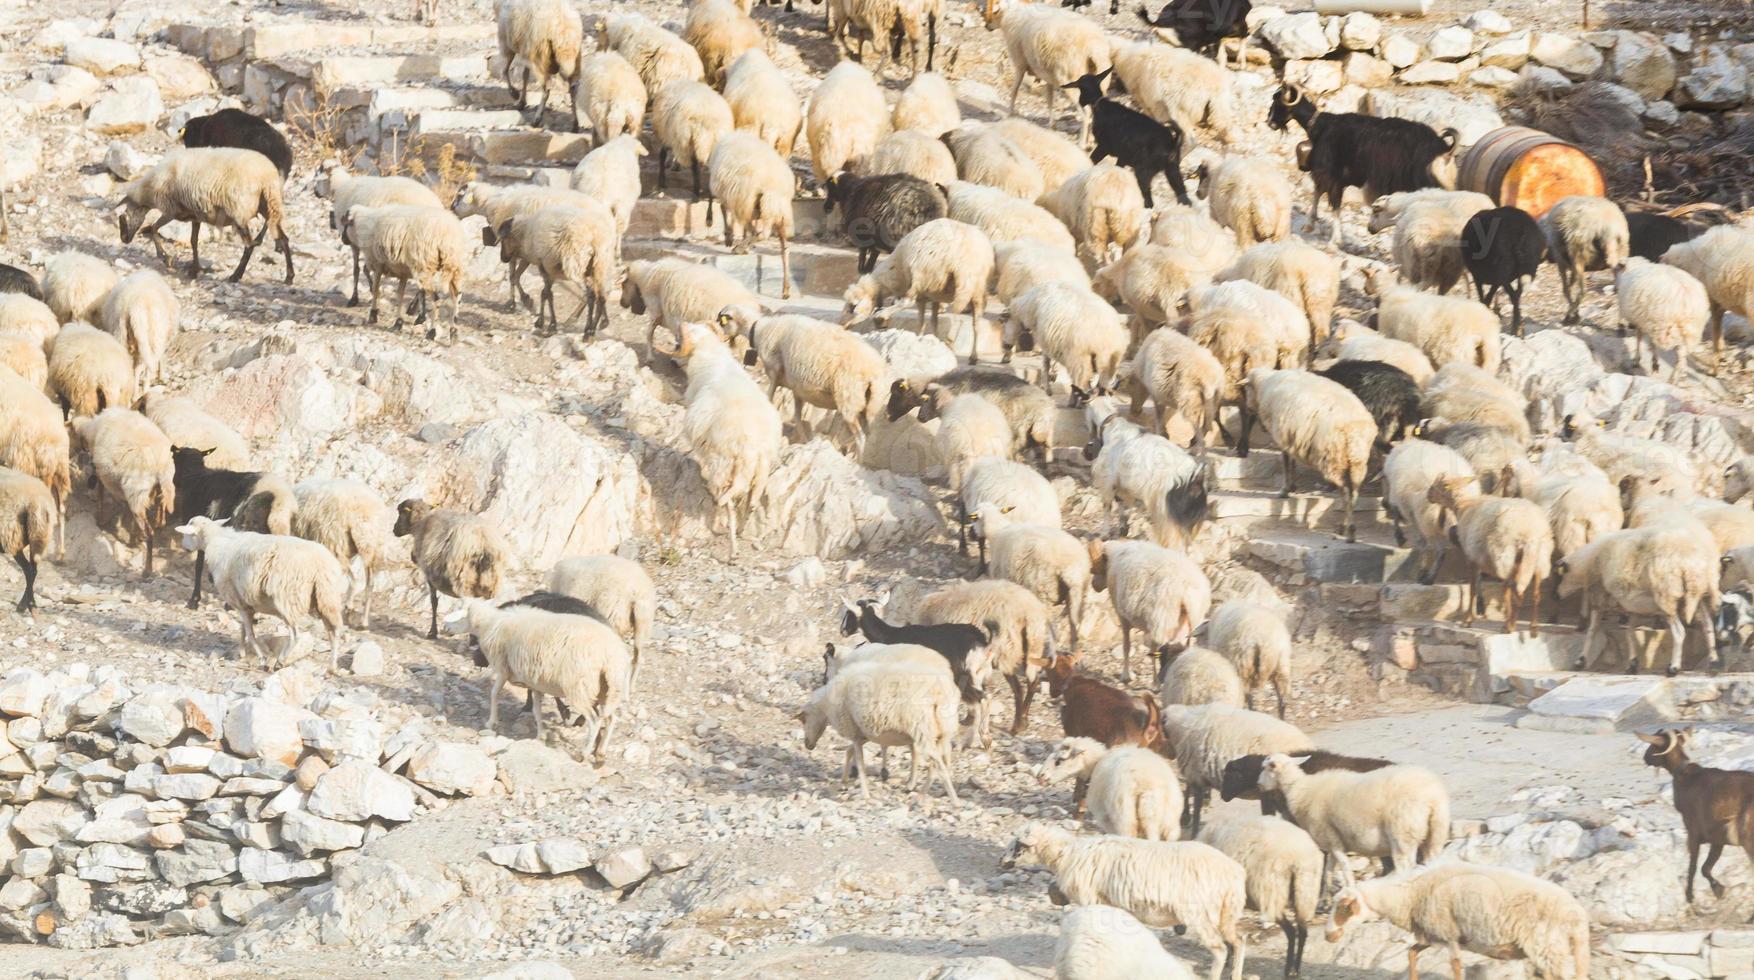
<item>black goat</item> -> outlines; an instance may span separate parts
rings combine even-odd
[[[43,301],[43,295],[39,284],[35,277],[25,270],[10,265],[0,264],[0,293],[13,293],[22,294],[39,301]]]
[[[1465,224],[1460,237],[1463,263],[1474,282],[1480,301],[1492,306],[1501,287],[1510,298],[1513,314],[1511,329],[1519,337],[1523,336],[1521,302],[1524,289],[1532,282],[1547,254],[1546,236],[1533,217],[1516,207],[1501,207],[1476,213]]]
[[[855,603],[845,602],[841,628],[843,637],[860,631],[869,642],[882,644],[905,643],[923,646],[940,654],[947,661],[963,704],[977,705],[985,700],[985,692],[975,681],[969,668],[969,658],[984,652],[998,628],[996,623],[988,623],[985,629],[966,624],[918,625],[894,625],[881,620],[879,609],[885,600],[861,599]]]
[[[1340,210],[1345,189],[1359,186],[1368,204],[1387,194],[1436,187],[1454,188],[1456,175],[1454,153],[1458,137],[1456,129],[1446,129],[1442,134],[1421,123],[1395,118],[1381,118],[1355,113],[1324,113],[1297,85],[1287,82],[1278,90],[1269,109],[1268,122],[1273,129],[1285,131],[1294,119],[1306,133],[1307,139],[1298,149],[1299,169],[1310,174],[1314,188],[1310,217],[1312,225],[1319,216],[1320,199],[1326,196],[1334,213],[1330,240],[1337,245],[1340,239]]]
[[[1420,420],[1420,387],[1406,372],[1392,365],[1374,361],[1341,361],[1316,373],[1345,387],[1358,397],[1376,422],[1378,429],[1378,449],[1384,452]]]
[[[170,524],[177,527],[198,516],[227,521],[229,526],[245,531],[268,532],[267,515],[272,507],[272,492],[258,493],[258,486],[269,473],[208,468],[205,458],[213,451],[182,447],[173,447],[175,503]],[[199,607],[204,566],[204,551],[196,551],[193,590],[187,605],[191,610]]]
[[[1654,262],[1659,262],[1664,254],[1672,247],[1690,240],[1698,234],[1700,230],[1675,217],[1661,213],[1625,211],[1630,239],[1630,254]]]
[[[880,253],[892,251],[902,237],[924,223],[947,216],[947,200],[941,188],[909,174],[885,174],[862,178],[843,172],[828,178],[825,188],[824,213],[829,215],[838,205],[843,211],[842,229],[847,241],[859,249],[858,272],[867,274],[875,267]]]
[[[1138,18],[1149,27],[1167,30],[1175,35],[1181,47],[1203,55],[1213,54],[1221,67],[1225,65],[1221,41],[1232,37],[1242,39],[1245,47],[1238,59],[1239,65],[1245,63],[1246,45],[1248,34],[1246,19],[1252,8],[1251,0],[1170,0],[1153,19],[1143,5],[1137,9]],[[1111,2],[1111,15],[1117,12]]]
[[[1150,183],[1159,172],[1165,175],[1179,204],[1190,205],[1181,171],[1181,157],[1185,137],[1176,122],[1160,123],[1145,114],[1104,97],[1102,83],[1112,72],[1112,67],[1096,74],[1088,74],[1061,87],[1077,91],[1079,105],[1090,109],[1094,145],[1090,157],[1094,164],[1113,156],[1118,165],[1133,170],[1147,208],[1154,206]]]
[[[1259,799],[1262,813],[1269,816],[1288,813],[1283,794],[1277,791],[1264,792],[1259,789],[1259,782],[1266,755],[1254,754],[1240,757],[1229,762],[1224,769],[1220,787],[1220,798],[1226,802],[1236,799]],[[1342,770],[1354,772],[1369,772],[1391,765],[1389,760],[1348,756],[1318,749],[1298,758],[1304,759],[1299,768],[1307,774],[1331,770]]]
[[[184,147],[228,147],[253,150],[265,155],[274,165],[284,180],[289,174],[292,161],[292,153],[286,137],[265,120],[237,108],[226,108],[211,114],[190,119],[183,128],[181,136]]]

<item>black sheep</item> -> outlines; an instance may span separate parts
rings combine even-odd
[[[842,635],[849,636],[856,632],[862,633],[869,642],[878,644],[907,643],[926,647],[943,656],[947,662],[963,703],[974,705],[985,699],[985,692],[974,683],[968,665],[969,655],[985,649],[998,628],[996,623],[988,622],[985,629],[973,625],[956,623],[933,625],[896,625],[885,622],[877,609],[882,600],[860,599],[855,603],[843,602]]]
[[[947,202],[943,189],[909,174],[885,174],[862,178],[843,172],[828,178],[823,213],[830,214],[838,205],[843,211],[843,235],[859,250],[858,271],[866,274],[875,267],[880,253],[892,251],[902,237],[924,223],[947,216]]]
[[[39,284],[35,277],[27,271],[10,265],[0,264],[0,293],[15,293],[25,295],[42,302],[43,295]]]
[[[1298,149],[1299,168],[1311,175],[1315,193],[1309,217],[1312,223],[1318,218],[1321,199],[1326,196],[1334,213],[1330,239],[1337,244],[1340,237],[1339,215],[1345,188],[1360,187],[1368,204],[1384,195],[1433,187],[1453,187],[1455,182],[1454,151],[1459,134],[1451,128],[1441,134],[1424,124],[1397,118],[1381,118],[1355,113],[1322,113],[1297,85],[1286,83],[1276,93],[1267,115],[1270,127],[1284,132],[1295,119],[1309,138]]]
[[[1384,452],[1420,420],[1420,387],[1411,376],[1399,368],[1382,362],[1362,360],[1349,360],[1338,362],[1326,369],[1316,373],[1345,387],[1361,401],[1378,426],[1378,448]]]
[[[1654,262],[1660,262],[1664,254],[1675,245],[1688,241],[1697,235],[1698,231],[1680,219],[1660,213],[1625,211],[1630,239],[1630,254]]]
[[[266,532],[266,512],[271,501],[268,494],[257,494],[258,484],[267,474],[260,472],[227,470],[207,467],[206,458],[213,451],[182,447],[173,447],[175,505],[170,524],[179,526],[198,516],[216,520],[225,520],[235,529]],[[199,607],[205,553],[197,550],[192,593],[187,605],[191,609]]]
[[[236,108],[227,108],[211,114],[190,119],[183,128],[181,136],[184,147],[229,147],[253,150],[263,154],[273,163],[283,180],[288,176],[292,161],[292,153],[286,138],[267,121]]]
[[[1140,20],[1150,27],[1168,30],[1175,34],[1181,46],[1202,55],[1215,52],[1220,55],[1219,62],[1223,66],[1221,42],[1227,38],[1248,38],[1246,18],[1253,7],[1249,0],[1170,0],[1153,19],[1145,7],[1139,7],[1137,13]],[[1111,1],[1111,15],[1117,11]]]
[[[1474,282],[1480,302],[1492,305],[1501,287],[1511,299],[1513,314],[1511,330],[1519,337],[1523,336],[1521,309],[1522,292],[1535,276],[1546,257],[1547,245],[1544,233],[1534,218],[1519,208],[1501,207],[1476,213],[1465,224],[1460,237],[1463,263]]]
[[[1089,108],[1092,116],[1091,129],[1096,144],[1089,155],[1094,164],[1112,156],[1118,165],[1133,170],[1147,208],[1154,206],[1150,183],[1159,172],[1165,175],[1179,204],[1190,205],[1181,171],[1181,156],[1184,143],[1183,133],[1177,123],[1162,124],[1146,115],[1103,96],[1102,84],[1112,71],[1112,67],[1096,74],[1087,74],[1062,88],[1077,90],[1080,106]]]

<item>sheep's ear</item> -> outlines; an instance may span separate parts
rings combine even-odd
[[[1638,732],[1634,734],[1639,740],[1654,746],[1660,746],[1664,744],[1665,739],[1657,735]]]
[[[1306,754],[1299,756],[1294,756],[1290,757],[1290,761],[1296,766],[1301,767],[1309,761],[1313,756]]]
[[[886,608],[892,596],[892,589],[884,588],[872,601],[873,605],[879,610]]]
[[[859,615],[860,611],[860,607],[854,603],[843,598],[843,607],[846,612],[855,616]]]

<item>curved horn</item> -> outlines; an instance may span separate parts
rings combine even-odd
[[[1443,140],[1452,152],[1457,147],[1459,140],[1459,131],[1454,127],[1446,127],[1440,135]]]
[[[1667,740],[1661,754],[1665,755],[1674,750],[1677,746],[1679,742],[1679,733],[1675,730],[1670,729],[1664,732]]]

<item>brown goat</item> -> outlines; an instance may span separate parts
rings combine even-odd
[[[1163,753],[1166,748],[1159,705],[1154,694],[1148,693],[1138,698],[1087,675],[1075,672],[1079,654],[1056,655],[1043,672],[1050,696],[1062,698],[1061,719],[1063,732],[1068,737],[1087,737],[1108,746],[1139,745]],[[1088,781],[1081,777],[1075,781],[1074,800],[1081,815]]]
[[[1687,757],[1688,730],[1671,729],[1652,734],[1638,733],[1638,738],[1648,744],[1644,757],[1645,764],[1667,770],[1672,775],[1674,804],[1684,823],[1689,862],[1683,891],[1690,905],[1694,896],[1694,880],[1701,844],[1710,846],[1701,872],[1717,897],[1721,897],[1726,889],[1710,875],[1725,845],[1738,842],[1754,861],[1754,773],[1702,767]]]

